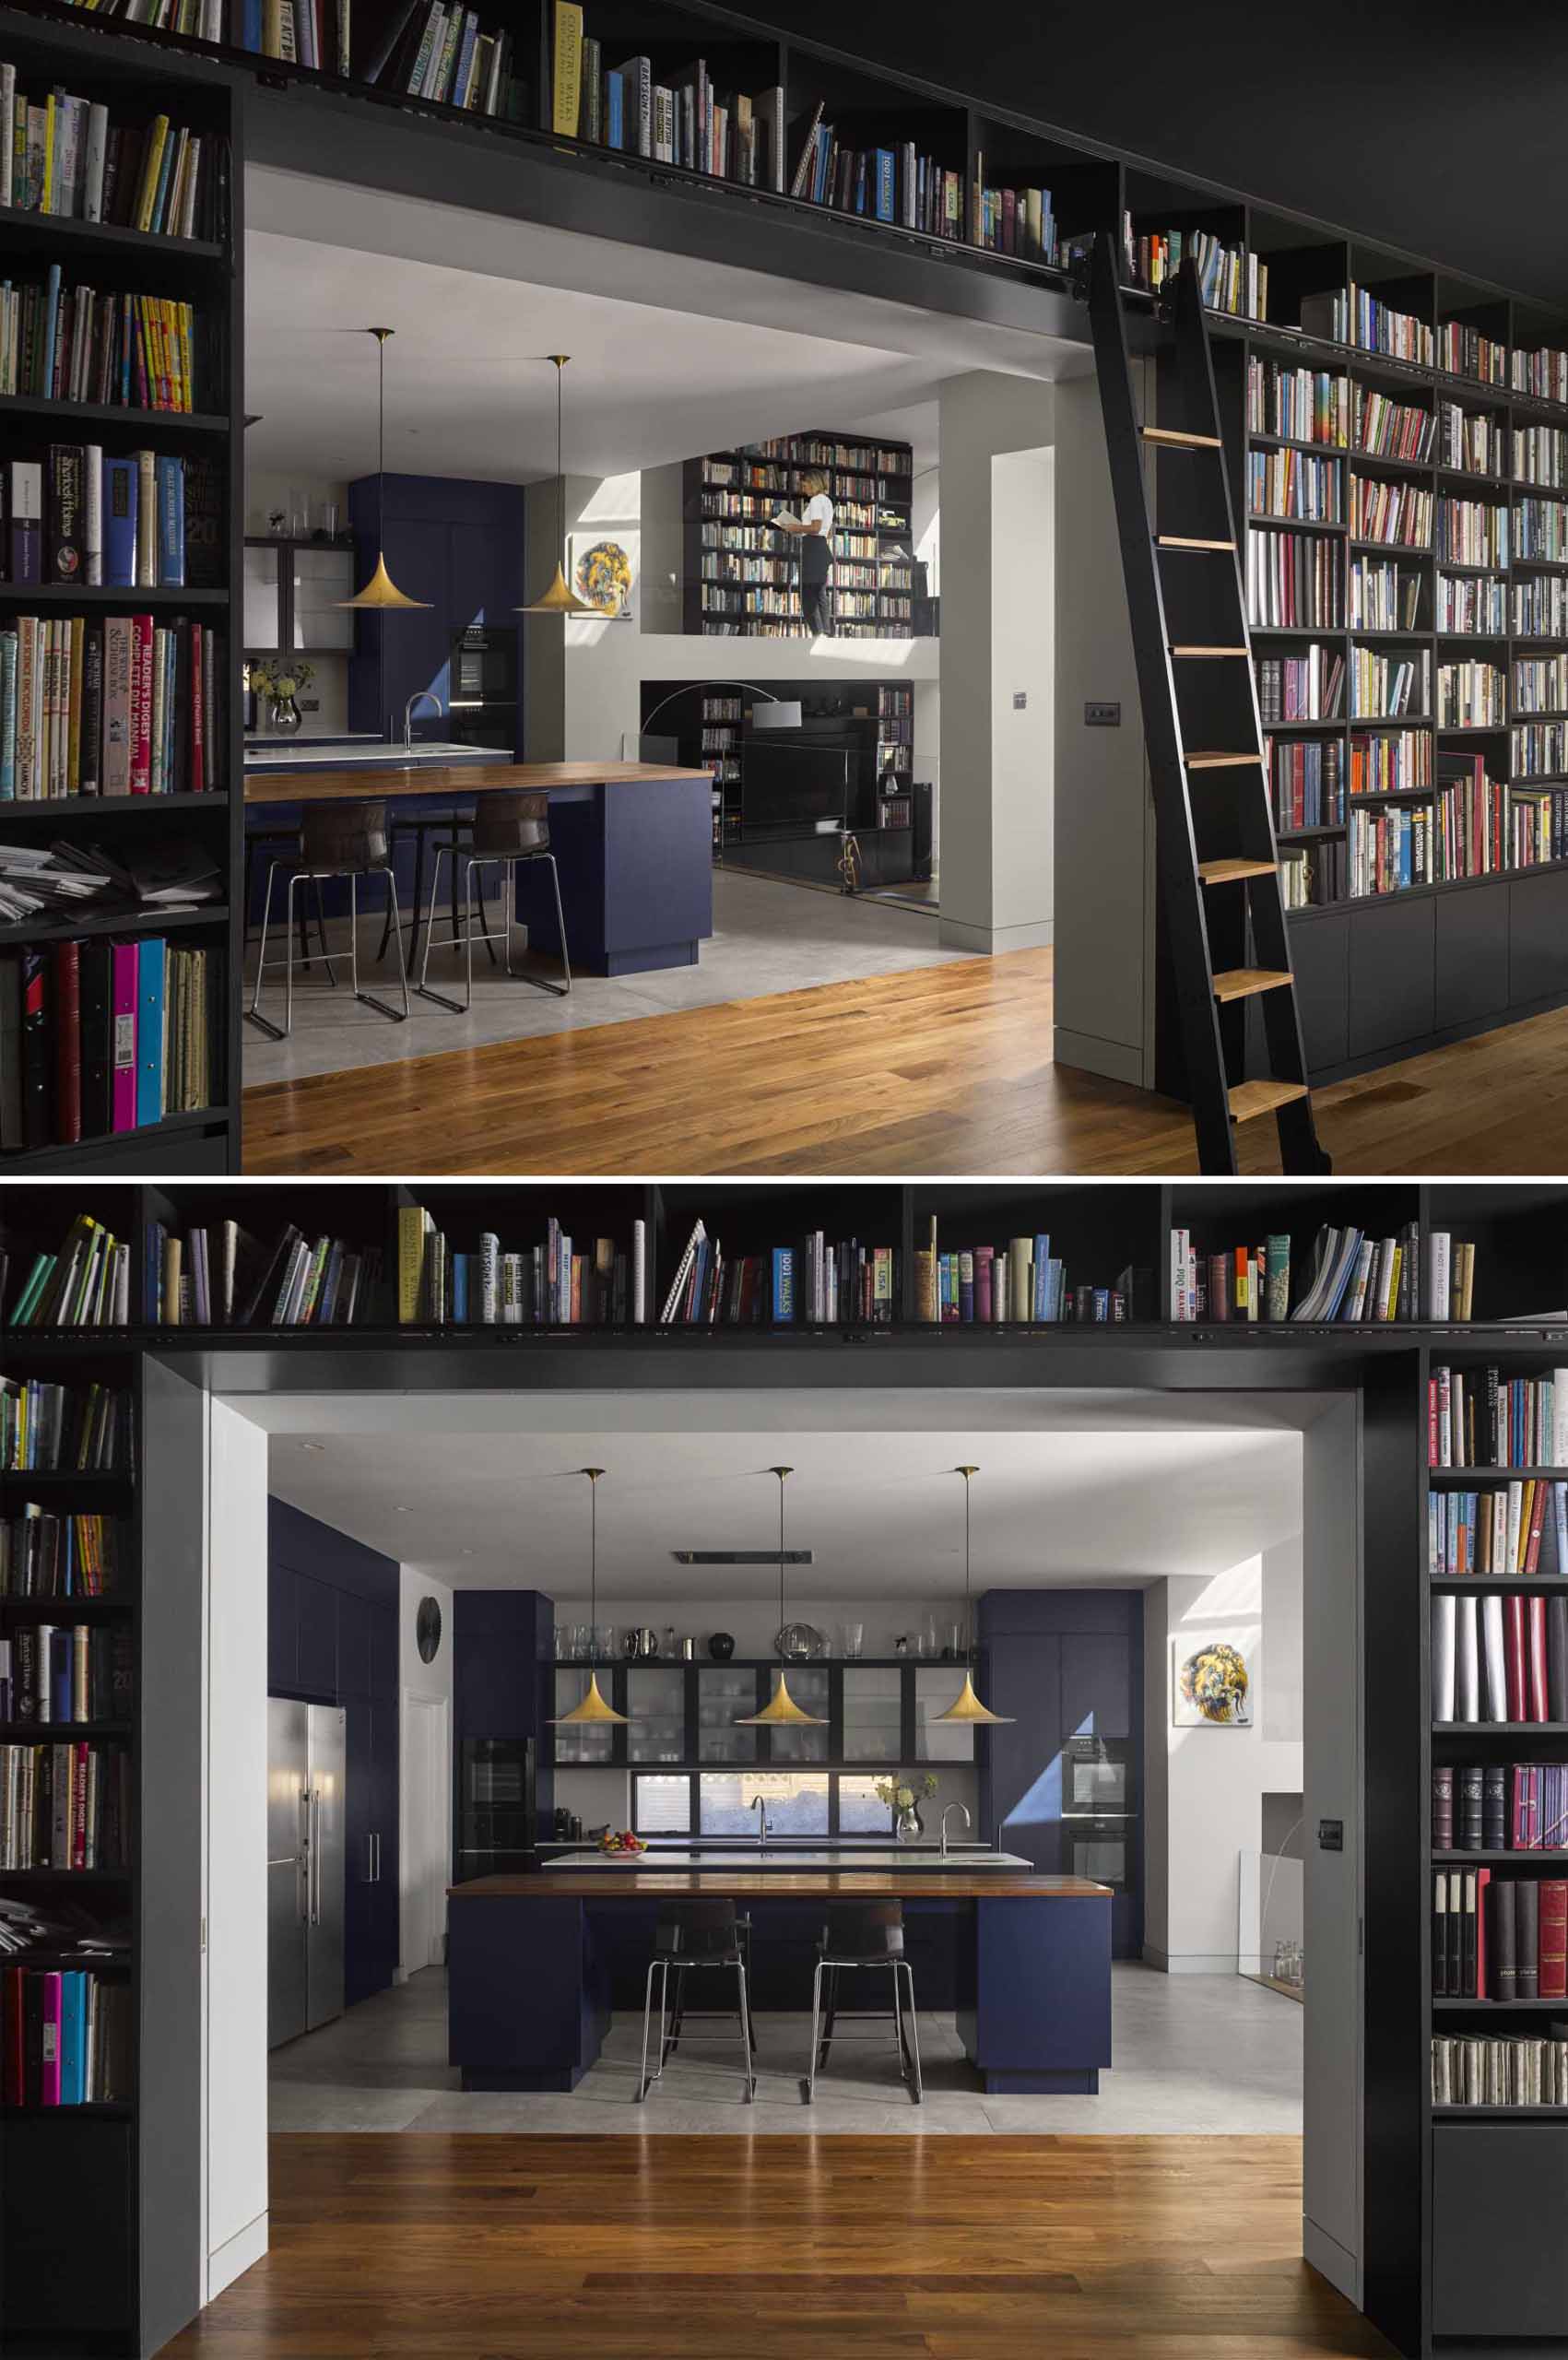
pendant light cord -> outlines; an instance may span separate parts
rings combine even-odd
[[[562,393],[563,362],[558,359],[556,364],[557,371],[558,450],[558,535],[563,571],[566,547],[565,529],[565,497],[563,466]]]

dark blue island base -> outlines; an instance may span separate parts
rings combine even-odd
[[[607,1871],[594,1878],[548,1873],[487,1878],[452,1888],[449,1918],[449,2058],[466,2090],[571,2091],[597,2059],[613,2011],[640,2011],[661,1906],[693,1894],[736,1899],[751,1917],[751,2001],[756,2013],[807,2011],[825,1902],[901,1897],[918,2009],[951,2012],[986,2094],[1095,2094],[1100,2069],[1111,2062],[1111,1896],[1108,1890],[1073,1878],[958,1874],[934,1895],[930,1873],[913,1879],[833,1872],[674,1875]]]

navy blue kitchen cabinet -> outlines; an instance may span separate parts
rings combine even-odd
[[[513,681],[521,684],[522,641],[517,609],[524,601],[524,492],[520,487],[461,479],[389,474],[384,479],[384,550],[388,570],[400,590],[428,605],[426,608],[358,613],[348,672],[348,726],[354,730],[401,731],[407,700],[419,690],[437,695],[448,718],[442,722],[424,705],[414,718],[415,737],[447,739],[463,734],[466,708],[452,715],[451,653],[458,634],[477,628],[506,643]],[[363,574],[369,575],[378,540],[378,478],[370,476],[349,485],[348,509]],[[512,760],[518,752],[521,688],[515,687],[512,714],[504,717],[512,742],[496,748],[496,760]]]
[[[465,1739],[534,1738],[536,1746],[536,1801],[541,1820],[553,1809],[553,1776],[548,1742],[548,1724],[553,1710],[553,1602],[540,1592],[458,1590],[453,1603],[454,1733],[459,1746]]]
[[[343,1705],[346,1714],[345,1999],[348,2006],[392,1984],[398,1963],[399,1716],[398,1644],[400,1573],[397,1562],[276,1499],[269,1502],[269,1692]]]
[[[1083,1875],[1113,1884],[1112,1952],[1118,1957],[1141,1956],[1143,1860],[1142,1773],[1142,1592],[1108,1588],[988,1592],[979,1601],[980,1690],[990,1707],[1011,1721],[982,1732],[980,1749],[981,1825],[1001,1847],[1029,1858],[1041,1872]]]

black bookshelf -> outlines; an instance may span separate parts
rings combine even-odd
[[[159,841],[192,840],[218,866],[225,884],[218,899],[189,913],[136,912],[0,926],[0,956],[41,952],[48,972],[50,945],[106,936],[121,940],[155,937],[206,952],[215,967],[209,1001],[207,1103],[146,1126],[66,1140],[55,1115],[53,1035],[47,1043],[49,1140],[0,1154],[0,1175],[137,1173],[147,1169],[212,1174],[237,1167],[239,1153],[239,867],[242,819],[240,718],[237,693],[242,350],[242,78],[216,63],[143,43],[111,41],[71,8],[39,12],[0,8],[0,55],[15,66],[18,90],[37,94],[57,87],[107,104],[112,122],[144,122],[160,110],[204,136],[204,178],[220,171],[227,183],[228,234],[222,241],[162,235],[10,207],[3,217],[22,280],[57,262],[69,282],[189,301],[197,311],[200,409],[191,413],[11,396],[0,404],[9,448],[37,454],[52,441],[89,438],[112,455],[144,446],[218,467],[224,579],[218,586],[134,588],[0,583],[0,619],[150,612],[159,623],[186,615],[221,635],[223,742],[214,756],[219,785],[200,793],[7,800],[0,805],[0,834],[23,844],[65,841],[155,851]]]
[[[800,597],[798,545],[769,527],[767,519],[781,506],[800,507],[802,478],[815,468],[826,474],[835,510],[832,574],[835,637],[873,640],[914,637],[913,452],[911,445],[820,429],[689,460],[683,467],[683,630],[692,635],[780,638],[807,636]]]

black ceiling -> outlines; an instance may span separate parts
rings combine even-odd
[[[816,0],[750,0],[767,22],[1147,157],[1532,294],[1568,305],[1568,7],[1560,0],[1495,0],[1459,7],[1445,0],[1321,0],[1294,10],[1250,0],[1171,0],[1157,9],[1139,0],[1002,9],[927,0],[861,0],[853,9]]]

